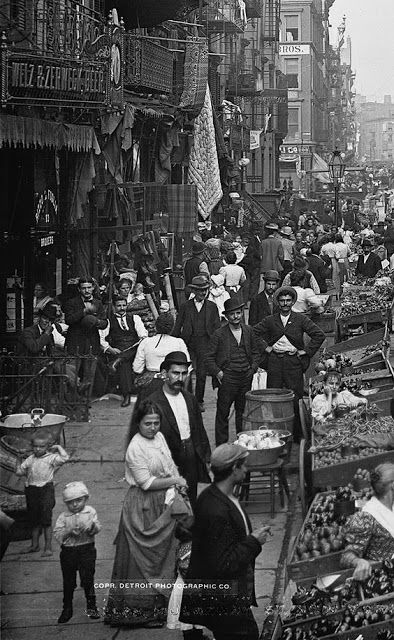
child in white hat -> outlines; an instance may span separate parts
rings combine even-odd
[[[86,615],[93,619],[99,619],[100,615],[96,605],[96,598],[94,588],[94,579],[96,555],[94,536],[102,529],[98,520],[96,510],[87,504],[89,493],[85,483],[78,481],[67,483],[63,491],[63,499],[67,507],[68,511],[61,513],[58,518],[54,530],[54,536],[61,545],[60,560],[63,577],[63,609],[57,623],[65,623],[69,621],[73,614],[72,604],[74,591],[76,587],[76,576],[79,571],[81,585],[84,589],[87,603]]]

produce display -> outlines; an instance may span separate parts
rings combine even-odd
[[[270,430],[261,430],[259,431],[255,431],[254,434],[240,433],[237,439],[234,443],[244,447],[249,450],[258,450],[269,449],[283,446],[284,442],[280,440],[278,432]]]
[[[394,618],[394,605],[391,604],[387,605],[368,605],[363,606],[353,605],[349,605],[340,615],[328,616],[324,616],[306,628],[301,625],[297,625],[285,628],[282,633],[281,640],[311,640],[360,628],[360,632],[364,627],[381,622],[389,621]],[[382,630],[381,634],[376,635],[377,640],[392,640],[393,636],[391,635],[389,630]]]
[[[390,278],[385,277],[374,279],[365,279],[362,281],[355,280],[356,287],[349,286],[345,287],[338,316],[338,318],[344,318],[367,313],[379,312],[388,310],[391,305],[394,293],[394,288]]]
[[[353,393],[357,393],[361,390],[371,389],[371,382],[356,377],[352,377],[342,380],[338,391],[347,390]],[[310,395],[312,399],[317,395],[324,393],[324,389],[327,384],[322,380],[313,380],[310,385]]]
[[[342,550],[344,547],[344,541],[342,528],[348,517],[344,515],[337,515],[335,504],[345,502],[354,504],[354,495],[350,487],[341,487],[335,493],[329,494],[321,494],[316,497],[309,514],[309,519],[305,522],[304,529],[298,539],[295,551],[296,557],[296,561],[306,560]]]
[[[284,619],[284,624],[291,624],[297,620],[326,615],[341,609],[348,603],[359,601],[360,593],[358,585],[355,581],[348,579],[339,589],[332,592],[319,589],[315,584],[309,589],[300,586],[292,597],[292,602],[293,606],[290,611],[288,616]]]
[[[353,446],[362,448],[365,447],[375,445],[377,450],[384,445],[379,446],[379,440],[383,443],[393,434],[394,424],[393,419],[387,416],[377,417],[378,409],[372,404],[367,409],[360,407],[353,411],[349,414],[332,422],[324,429],[315,430],[314,445],[310,450],[311,454],[322,450],[329,451],[333,451],[343,445]],[[380,439],[379,436],[385,436]]]
[[[373,569],[370,577],[366,582],[362,583],[362,587],[364,598],[365,599],[373,598],[392,593],[394,598],[394,560],[385,560],[380,568]]]

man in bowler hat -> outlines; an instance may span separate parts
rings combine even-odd
[[[257,371],[259,359],[259,352],[252,328],[242,323],[242,318],[244,303],[239,297],[235,296],[224,302],[224,313],[228,323],[215,331],[207,357],[207,369],[218,386],[217,408],[215,422],[215,434],[216,446],[227,442],[229,435],[229,415],[231,406],[234,402],[236,429],[237,434],[242,430],[242,417],[246,401],[245,395],[251,388],[253,374]]]

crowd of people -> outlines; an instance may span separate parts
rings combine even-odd
[[[193,244],[192,255],[184,264],[185,299],[177,315],[161,308],[153,332],[139,312],[145,296],[143,285],[133,277],[119,277],[111,308],[105,308],[95,281],[89,277],[80,277],[76,294],[60,306],[41,285],[36,287],[34,324],[21,332],[19,353],[48,357],[58,348],[76,356],[74,377],[80,393],[94,382],[96,359],[83,360],[84,354],[107,358],[117,376],[123,407],[130,406],[132,393],[137,395],[130,422],[125,459],[125,476],[128,488],[121,512],[110,591],[105,612],[105,623],[116,626],[180,628],[189,640],[203,638],[203,626],[211,629],[216,640],[258,639],[258,630],[250,606],[256,604],[254,589],[254,562],[271,531],[266,525],[253,531],[247,515],[234,494],[234,487],[245,479],[247,450],[231,441],[229,425],[230,408],[234,405],[236,433],[241,431],[246,398],[255,374],[266,370],[268,388],[293,390],[295,415],[294,440],[298,440],[301,432],[298,403],[304,392],[304,373],[326,337],[316,320],[324,307],[324,298],[329,286],[339,293],[353,263],[356,274],[373,277],[384,268],[382,246],[390,266],[394,248],[389,220],[385,229],[372,229],[368,223],[325,228],[313,213],[302,212],[298,221],[287,213],[243,236],[203,231]],[[95,509],[87,504],[89,493],[85,483],[74,481],[66,485],[62,494],[67,509],[58,517],[53,534],[62,547],[60,559],[63,578],[63,609],[57,622],[64,624],[73,616],[73,595],[79,571],[90,618],[99,618],[93,586],[96,553],[94,539],[101,529]],[[32,455],[17,466],[17,474],[26,476],[26,497],[33,530],[30,552],[38,551],[41,528],[44,534],[44,556],[52,553],[53,478],[55,471],[69,460],[67,452],[44,435],[34,440]],[[367,511],[352,526],[343,563],[355,567],[357,576],[365,575],[375,552],[365,530],[380,537],[394,500],[394,465],[387,465],[372,477],[376,496]],[[329,417],[338,403],[356,407],[357,399],[338,391],[339,381],[335,374],[327,377],[324,394],[315,398],[311,409],[318,423]],[[184,591],[184,598],[162,586],[163,578],[184,585],[198,581],[227,581],[231,588],[225,602],[192,589]],[[215,448],[212,453],[203,420],[207,378],[218,389],[215,422]],[[126,592],[118,586],[125,581],[143,584],[143,589]],[[390,523],[391,539],[385,543],[391,554],[394,525]],[[357,540],[357,528],[363,528],[363,537]],[[198,484],[208,485],[198,496]]]

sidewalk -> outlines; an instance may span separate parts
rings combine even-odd
[[[2,562],[2,589],[5,594],[1,599],[2,615],[2,640],[47,640],[58,637],[73,640],[82,637],[86,640],[106,640],[133,636],[139,640],[182,640],[182,633],[165,629],[118,629],[104,626],[102,621],[92,621],[84,615],[85,604],[83,592],[78,586],[74,598],[74,616],[66,625],[56,625],[62,606],[62,584],[58,545],[54,540],[54,555],[50,558],[41,558],[39,553],[24,556],[21,552],[30,545],[28,541],[11,543]],[[119,400],[111,397],[93,402],[90,423],[66,425],[66,448],[72,460],[62,467],[55,477],[56,489],[56,506],[54,512],[54,522],[63,508],[61,494],[63,486],[72,479],[82,480],[87,483],[90,493],[89,504],[95,507],[102,525],[102,531],[96,538],[97,554],[96,583],[110,582],[115,547],[113,543],[117,530],[123,498],[127,489],[124,477],[124,449],[128,423],[131,412],[130,407],[121,410]],[[293,516],[298,512],[296,497],[292,498],[289,510],[280,508],[278,496],[275,519],[270,519],[268,497],[266,493],[264,503],[247,507],[253,527],[263,523],[271,524],[273,536],[265,546],[256,563],[256,593],[259,607],[254,612],[260,630],[266,615],[266,608],[271,606],[273,595],[277,602],[282,589],[281,581]],[[216,396],[207,382],[204,423],[213,448],[214,444],[214,420],[216,405]],[[97,590],[99,609],[105,606],[106,590]],[[289,477],[291,489],[296,486],[298,477],[294,475]],[[232,433],[235,439],[234,419],[232,421]]]

